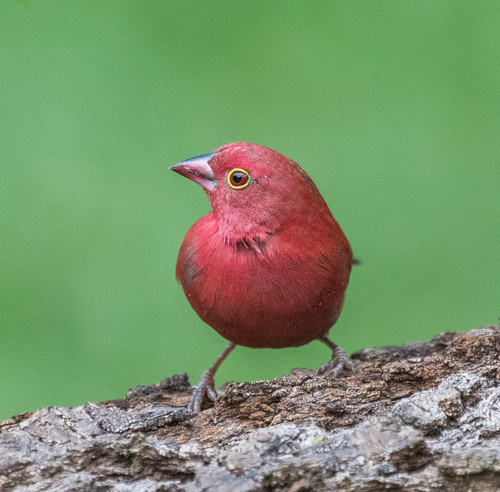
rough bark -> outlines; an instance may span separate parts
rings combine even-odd
[[[0,490],[33,491],[201,491],[308,491],[341,490],[352,491],[409,490],[495,491],[500,489],[500,399],[499,376],[500,327],[488,327],[466,333],[443,333],[427,343],[410,343],[400,347],[386,347],[364,350],[353,355],[356,370],[331,380],[316,376],[313,370],[295,368],[290,375],[273,380],[248,383],[227,383],[214,407],[208,403],[199,415],[189,414],[184,408],[192,391],[186,375],[176,375],[150,387],[138,387],[129,391],[125,399],[84,405],[76,408],[53,407],[19,415],[0,424]]]

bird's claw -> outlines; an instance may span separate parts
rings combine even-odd
[[[316,375],[323,375],[330,378],[334,378],[343,371],[353,371],[353,365],[346,353],[342,348],[337,346],[333,351],[331,362],[323,364],[316,370]]]
[[[201,375],[198,384],[195,388],[191,396],[187,409],[189,412],[196,413],[200,412],[204,396],[206,395],[210,400],[215,401],[217,397],[214,384],[214,377],[212,373],[208,370]]]

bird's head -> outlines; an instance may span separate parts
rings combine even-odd
[[[250,143],[239,142],[226,145],[211,153],[187,160],[170,167],[174,171],[201,185],[205,189],[212,206],[214,216],[218,223],[220,232],[232,242],[249,239],[260,241],[265,241],[267,235],[274,233],[290,221],[304,220],[308,221],[314,217],[302,218],[313,210],[326,208],[328,214],[328,209],[312,180],[294,161],[271,149]],[[313,201],[317,206],[309,207]]]

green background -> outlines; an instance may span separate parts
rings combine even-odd
[[[1,0],[0,15],[0,418],[50,405],[70,405],[121,397],[130,386],[154,383],[174,373],[188,372],[194,385],[227,343],[197,318],[174,279],[176,256],[186,230],[210,208],[201,187],[167,170],[169,165],[239,140],[266,145],[294,159],[312,176],[363,264],[353,270],[344,311],[331,337],[347,350],[427,339],[445,330],[467,330],[498,322],[500,307],[500,3],[459,1],[230,1],[107,1]],[[286,375],[294,366],[315,368],[331,356],[325,346],[316,342],[304,347],[277,351],[237,348],[220,368],[216,384]]]

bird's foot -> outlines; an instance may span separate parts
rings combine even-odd
[[[193,392],[187,408],[188,411],[194,413],[200,413],[202,403],[205,395],[211,400],[214,401],[216,400],[217,396],[214,385],[214,377],[211,371],[207,369],[201,376],[198,383]]]
[[[353,371],[353,365],[351,361],[344,350],[340,347],[336,346],[333,350],[332,354],[332,358],[330,362],[321,365],[316,371],[316,375],[323,375],[330,378],[334,378],[343,371]]]

